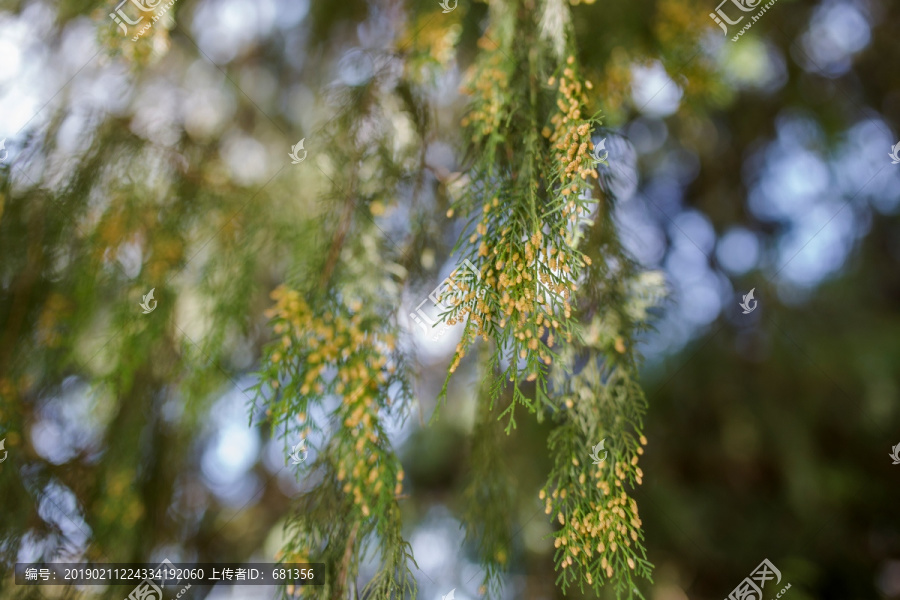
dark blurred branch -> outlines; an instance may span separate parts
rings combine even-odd
[[[351,184],[346,197],[343,210],[340,221],[334,235],[325,265],[320,280],[319,289],[325,290],[336,265],[347,234],[350,228],[354,206],[354,193],[356,186],[356,174],[354,170],[351,174]]]

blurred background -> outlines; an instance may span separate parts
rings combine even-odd
[[[293,498],[308,485],[302,470],[286,468],[291,441],[249,423],[261,347],[272,337],[264,313],[273,287],[305,270],[322,228],[337,210],[328,195],[341,176],[341,133],[361,102],[379,102],[397,148],[416,146],[421,178],[403,184],[396,198],[359,209],[391,240],[405,277],[396,316],[405,349],[416,358],[415,414],[391,434],[407,472],[404,518],[416,561],[420,599],[477,598],[481,570],[463,541],[458,509],[473,421],[473,399],[462,373],[438,422],[426,426],[460,332],[457,326],[435,341],[405,316],[454,268],[450,250],[460,230],[447,225],[445,187],[463,170],[467,160],[458,127],[468,101],[458,89],[489,19],[487,3],[464,0],[445,13],[437,1],[177,0],[150,29],[115,22],[117,9],[136,21],[135,6],[85,0],[3,0],[0,7],[0,432],[8,456],[0,465],[0,598],[120,597],[129,590],[13,586],[10,569],[14,562],[94,560],[116,562],[275,560]],[[644,268],[663,271],[670,294],[642,343],[644,385],[649,402],[644,485],[636,492],[655,576],[644,592],[654,600],[725,598],[765,557],[780,569],[791,600],[900,598],[900,469],[888,456],[900,438],[900,167],[889,156],[900,135],[900,5],[886,0],[779,0],[735,43],[711,20],[715,0],[641,0],[623,3],[571,1],[577,55],[595,85],[590,100],[603,117],[615,216],[625,245]],[[522,418],[503,450],[519,493],[509,509],[517,524],[505,598],[557,598],[549,522],[536,495],[548,471],[545,426]],[[220,587],[190,590],[198,598],[272,597],[276,590]],[[152,288],[159,306],[145,316],[138,305]],[[746,315],[738,303],[753,288],[758,307]],[[308,157],[296,166],[288,153],[302,139]],[[371,251],[364,236],[355,251]]]

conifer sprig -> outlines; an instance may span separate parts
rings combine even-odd
[[[414,584],[408,566],[409,551],[402,537],[398,500],[404,475],[400,462],[390,445],[384,425],[384,416],[394,408],[391,393],[404,386],[397,386],[395,337],[377,330],[374,316],[364,316],[362,301],[332,301],[315,311],[296,290],[280,287],[271,294],[276,304],[268,313],[279,338],[268,347],[262,376],[271,388],[281,391],[268,404],[266,414],[273,428],[281,425],[305,439],[309,432],[307,416],[314,406],[328,410],[325,399],[338,398],[340,403],[329,412],[337,428],[310,468],[323,481],[300,498],[301,509],[289,525],[290,538],[282,554],[293,562],[327,562],[326,586],[309,592],[325,599],[332,590],[345,590],[348,579],[354,579],[363,548],[374,534],[381,542],[382,568],[369,585],[379,593],[374,598],[385,598]],[[298,427],[290,423],[290,416],[296,416]]]
[[[646,320],[616,308],[638,300],[628,297],[636,288],[630,262],[619,244],[608,208],[595,199],[603,198],[591,136],[600,120],[587,116],[587,93],[593,86],[581,73],[573,53],[560,65],[554,60],[559,48],[539,43],[536,19],[515,1],[491,3],[492,26],[479,43],[482,53],[471,72],[467,89],[474,99],[463,124],[476,157],[468,185],[447,215],[462,214],[469,220],[457,248],[479,268],[479,291],[465,284],[448,289],[449,322],[468,320],[449,372],[447,381],[477,337],[493,342],[490,364],[499,366],[503,377],[489,384],[491,407],[503,391],[502,381],[512,381],[512,401],[499,416],[507,419],[506,433],[515,426],[514,409],[520,405],[542,417],[546,411],[559,421],[548,442],[555,463],[540,496],[562,527],[554,534],[558,583],[564,591],[573,585],[597,591],[610,581],[618,597],[643,598],[635,580],[650,577],[652,566],[647,559],[637,504],[625,488],[641,484],[644,472],[637,465],[646,440],[641,432],[645,401],[637,380],[637,359],[630,341]],[[608,460],[595,465],[589,458],[589,448],[605,437],[608,441]],[[586,224],[592,228],[590,249],[598,251],[598,266],[579,247]],[[524,382],[533,382],[534,399],[522,390]],[[587,357],[587,365],[576,373],[576,366]],[[568,10],[558,2],[551,10]],[[570,22],[564,14],[558,23]]]
[[[637,379],[637,365],[631,332],[645,327],[649,318],[648,308],[657,304],[665,293],[660,274],[648,272],[635,277],[627,270],[616,272],[607,267],[597,267],[588,281],[604,289],[596,290],[606,300],[618,295],[621,302],[605,302],[592,316],[581,341],[566,348],[553,370],[553,387],[560,392],[556,415],[559,425],[550,435],[549,446],[555,460],[547,485],[540,493],[547,514],[554,515],[561,527],[553,534],[559,586],[563,589],[576,584],[583,593],[585,584],[596,592],[609,581],[619,598],[644,598],[636,584],[636,578],[651,578],[652,566],[647,559],[638,507],[628,490],[642,483],[644,474],[638,463],[647,442],[642,430],[646,401]],[[594,464],[589,451],[602,440],[605,446],[599,464]],[[608,219],[601,217],[602,225],[609,225]],[[585,365],[576,373],[576,363]]]
[[[342,598],[356,592],[369,600],[384,600],[415,595],[416,585],[411,570],[413,560],[409,544],[403,539],[400,505],[405,473],[388,437],[387,423],[400,424],[408,417],[411,398],[406,369],[407,361],[398,348],[395,312],[405,270],[398,264],[394,246],[375,219],[396,204],[397,189],[420,169],[418,140],[407,135],[400,143],[395,129],[409,124],[405,101],[416,103],[415,92],[394,76],[377,72],[369,82],[349,91],[350,105],[332,121],[329,129],[318,138],[325,155],[316,158],[330,181],[322,217],[313,219],[327,234],[316,255],[322,259],[300,262],[305,267],[271,294],[275,304],[267,313],[275,339],[265,348],[257,394],[270,427],[292,440],[305,439],[312,448],[311,433],[318,432],[314,460],[297,468],[307,473],[308,488],[297,498],[297,506],[286,526],[287,539],[278,558],[290,562],[324,562],[323,586],[301,586],[298,594],[308,598]],[[378,568],[363,590],[355,590],[361,557],[374,555]],[[309,415],[324,413],[328,416],[314,423]]]
[[[501,415],[507,419],[507,434],[515,425],[515,407],[521,405],[540,416],[548,402],[547,374],[560,342],[571,342],[579,327],[572,317],[572,302],[584,269],[592,260],[573,245],[582,218],[591,212],[594,202],[587,193],[598,176],[592,156],[591,133],[598,120],[585,116],[585,92],[592,84],[579,76],[573,55],[553,75],[540,74],[547,58],[534,54],[522,40],[507,39],[496,47],[487,34],[478,44],[484,50],[470,73],[467,90],[473,95],[472,108],[463,120],[477,160],[471,171],[469,188],[454,203],[447,217],[459,212],[470,220],[459,245],[481,273],[478,293],[471,288],[455,289],[448,294],[450,324],[469,319],[450,368],[451,375],[476,339],[491,340],[496,348],[495,362],[502,364],[502,379],[513,382],[513,401]],[[519,30],[537,39],[536,24],[529,19]],[[533,382],[536,392],[533,401],[521,389],[524,382]],[[502,388],[496,387],[491,400],[495,400]],[[447,381],[440,397],[446,396]]]
[[[512,1],[491,3],[491,15],[498,21],[478,43],[482,50],[468,78],[473,107],[464,121],[477,160],[468,173],[469,187],[453,201],[448,217],[459,211],[469,222],[457,246],[476,270],[458,268],[439,296],[449,323],[467,322],[440,396],[445,398],[449,379],[478,337],[490,342],[481,358],[486,372],[479,400],[478,439],[472,450],[477,464],[465,493],[467,540],[476,542],[486,572],[482,591],[496,597],[511,547],[510,524],[498,511],[508,505],[510,486],[496,478],[501,461],[492,421],[504,421],[507,435],[516,426],[515,409],[521,405],[541,419],[550,414],[560,421],[549,439],[555,465],[541,494],[563,528],[555,535],[560,586],[598,587],[611,579],[618,594],[633,597],[636,577],[650,577],[637,506],[624,487],[641,483],[643,397],[636,383],[636,364],[629,340],[638,321],[609,309],[591,312],[598,286],[629,280],[620,273],[608,273],[608,264],[626,263],[601,198],[591,136],[599,119],[587,116],[587,92],[592,86],[581,74],[573,54],[555,65],[552,48],[541,42],[536,20]],[[361,556],[377,542],[380,568],[362,595],[377,600],[415,593],[409,546],[403,539],[398,498],[402,490],[403,470],[386,437],[384,418],[390,413],[403,414],[391,394],[408,401],[408,379],[401,372],[404,359],[397,350],[395,326],[384,301],[375,300],[377,293],[397,289],[385,283],[385,274],[405,271],[379,257],[378,226],[347,222],[356,212],[344,210],[336,231],[356,231],[355,246],[329,250],[319,293],[283,286],[274,292],[275,305],[269,313],[277,339],[267,348],[261,383],[275,391],[266,414],[271,423],[305,436],[313,425],[306,420],[314,406],[327,410],[337,427],[309,467],[317,485],[301,496],[299,510],[289,523],[283,559],[326,563],[326,586],[300,590],[306,596],[339,597],[353,590]],[[391,202],[384,190],[409,179],[400,159],[389,152],[364,153],[339,141],[336,152],[351,156],[348,189],[332,189],[336,200],[352,199],[376,216]],[[582,461],[588,441],[601,432],[609,436],[610,462],[597,468]],[[602,242],[586,246],[599,252],[597,264],[578,247],[593,214],[598,215]],[[359,120],[380,120],[380,110],[391,105],[361,92]],[[344,118],[337,122],[358,142],[361,132],[378,130]],[[558,373],[574,373],[576,352],[590,354],[589,365],[568,379]],[[511,380],[512,393],[502,409],[494,406]],[[373,175],[388,178],[373,186]],[[381,136],[374,147],[389,146]]]

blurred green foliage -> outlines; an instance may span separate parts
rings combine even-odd
[[[63,2],[38,45],[23,47],[23,56],[59,70],[57,86],[41,94],[39,117],[6,142],[11,156],[0,168],[0,421],[9,459],[0,464],[0,597],[43,597],[46,589],[12,586],[9,569],[16,560],[49,560],[82,548],[95,561],[140,562],[168,552],[197,562],[271,560],[284,544],[283,529],[299,487],[259,454],[228,495],[211,480],[204,459],[221,441],[216,419],[224,395],[252,406],[250,388],[271,333],[263,313],[277,284],[327,272],[334,233],[347,218],[340,203],[341,157],[359,151],[358,138],[342,137],[346,119],[375,110],[405,125],[378,136],[380,148],[404,134],[401,149],[430,145],[430,153],[398,152],[394,170],[368,173],[339,277],[391,299],[406,282],[417,300],[438,281],[458,232],[447,230],[448,182],[473,159],[443,160],[437,142],[463,148],[458,125],[467,103],[440,75],[473,63],[489,6],[465,1],[445,16],[433,1],[398,6],[314,1],[298,24],[234,40],[235,53],[218,62],[205,33],[234,7],[179,1],[171,25],[161,25],[136,44],[118,34],[105,2]],[[730,298],[710,324],[691,327],[691,341],[651,355],[643,380],[648,402],[643,486],[638,491],[648,556],[657,568],[647,596],[656,600],[723,598],[765,557],[779,567],[794,600],[900,598],[900,528],[894,512],[900,485],[887,453],[900,439],[900,318],[900,253],[896,173],[879,144],[878,188],[842,197],[827,228],[854,220],[860,231],[840,269],[804,288],[779,276],[789,221],[762,217],[750,200],[765,150],[788,117],[800,115],[822,133],[806,148],[834,157],[853,127],[874,116],[896,129],[900,116],[898,6],[887,1],[847,2],[867,15],[870,39],[835,72],[811,66],[810,35],[840,48],[813,26],[828,3],[780,0],[738,43],[719,43],[720,31],[709,18],[713,2],[680,0],[573,4],[573,46],[595,89],[587,100],[613,132],[642,115],[633,97],[634,66],[659,61],[682,94],[677,112],[662,117],[668,135],[656,149],[643,151],[620,177],[640,182],[649,217],[664,225],[658,264],[670,269],[682,233],[670,223],[689,210],[704,214],[718,235],[737,225],[759,236],[761,258],[752,270],[733,278],[736,290],[756,287],[760,308],[746,319]],[[557,597],[550,525],[536,496],[553,464],[546,451],[550,425],[526,421],[489,451],[505,477],[490,494],[503,498],[507,511],[486,521],[509,538],[502,548],[515,598]],[[453,384],[440,420],[414,432],[398,450],[407,476],[402,520],[409,535],[432,524],[435,507],[446,505],[456,517],[465,513],[461,498],[479,498],[471,437],[478,403],[464,383]],[[364,45],[382,77],[400,71],[395,103],[382,105],[370,86],[335,86],[345,50]],[[417,393],[423,414],[430,414],[447,366],[422,353]],[[85,105],[82,86],[115,66],[110,96],[126,99],[126,108],[113,110],[107,100]],[[85,22],[96,32],[99,53],[78,54],[61,43],[67,35],[83,35]],[[291,167],[285,153],[302,137],[311,156],[300,168]],[[24,0],[4,7],[3,19],[38,19]],[[386,180],[408,192],[400,209],[378,194]],[[831,163],[833,181],[860,166],[848,159]],[[142,316],[138,302],[153,287],[159,308]],[[685,161],[693,165],[660,182],[657,177]],[[679,315],[677,296],[656,316]],[[707,254],[707,267],[722,270],[717,254]],[[465,545],[461,555],[472,558],[485,550]],[[123,597],[128,590],[109,588],[101,597]],[[421,588],[438,573],[416,574]]]

